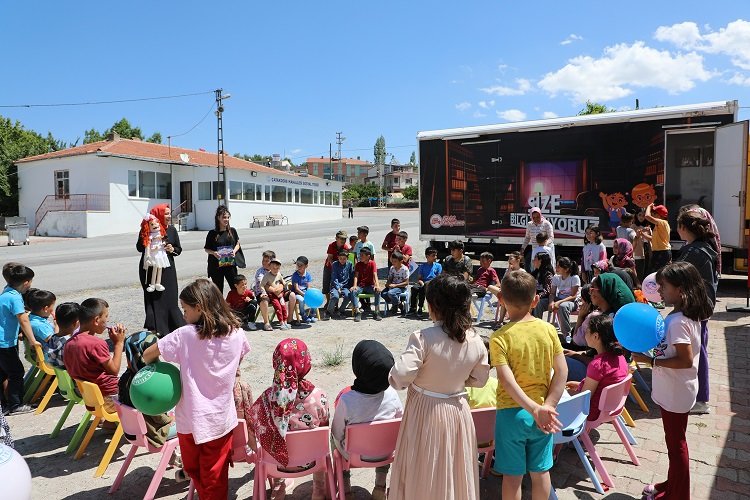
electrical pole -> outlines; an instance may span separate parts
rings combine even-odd
[[[216,99],[217,133],[217,187],[218,191],[217,195],[218,205],[223,203],[228,206],[228,201],[226,195],[227,190],[226,175],[226,169],[224,161],[223,123],[222,115],[224,110],[222,100],[230,97],[230,95],[222,96],[222,89],[215,89]]]
[[[342,144],[346,138],[342,136],[342,132],[336,132],[336,140],[338,148],[338,169],[342,179],[342,183],[344,178],[342,170],[342,166],[341,161],[342,163],[341,148]]]
[[[332,162],[332,143],[329,143],[329,166],[328,164],[329,179],[333,179]]]

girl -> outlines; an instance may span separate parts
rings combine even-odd
[[[654,357],[633,352],[633,357],[637,362],[650,363],[653,368],[652,381],[652,399],[660,406],[669,461],[667,480],[661,483],[647,485],[643,491],[644,499],[690,499],[690,467],[686,433],[689,412],[695,403],[698,390],[698,366],[701,341],[700,322],[710,316],[712,307],[699,272],[692,264],[685,262],[675,262],[667,265],[657,272],[656,280],[663,300],[673,305],[674,309],[666,318],[666,335],[660,344],[654,348]]]
[[[179,296],[187,325],[176,330],[145,350],[142,359],[148,364],[162,356],[164,360],[180,364],[182,395],[175,409],[175,420],[185,473],[193,480],[201,500],[226,499],[228,494],[228,469],[231,459],[233,430],[237,425],[237,417],[233,402],[234,376],[242,359],[251,349],[238,320],[214,284],[206,279],[198,279],[184,288]]]
[[[535,257],[533,262],[534,270],[530,273],[537,279],[537,294],[539,297],[539,301],[533,312],[535,317],[542,319],[544,312],[548,309],[553,277],[555,273],[551,263],[551,258],[549,254],[545,252],[540,252]]]
[[[607,253],[600,230],[598,225],[591,225],[586,229],[585,234],[582,265],[583,269],[583,276],[586,283],[590,283],[593,278],[593,264],[599,261],[607,259]]]
[[[581,299],[572,341],[567,348],[573,351],[578,351],[587,350],[588,346],[585,336],[591,318],[599,314],[595,307],[593,306],[590,291],[590,285],[586,284],[581,289]]]
[[[305,430],[329,425],[329,410],[326,393],[305,378],[312,366],[311,356],[307,346],[301,339],[287,338],[279,343],[273,353],[272,361],[274,370],[274,378],[271,386],[263,392],[250,409],[250,430],[255,434],[263,450],[284,466],[288,465],[289,458],[285,437],[288,431]],[[325,473],[313,473],[312,500],[324,500],[326,487]],[[287,487],[293,485],[293,481],[287,482],[283,479],[274,479],[271,496],[272,500],[284,499]]]
[[[231,288],[233,284],[233,279],[237,274],[237,268],[235,257],[240,250],[239,238],[236,230],[229,225],[231,214],[225,205],[221,205],[216,209],[215,220],[215,228],[209,231],[205,239],[204,250],[208,254],[207,267],[208,277],[213,281],[222,293],[225,278]]]
[[[426,293],[430,316],[435,322],[433,326],[413,333],[410,337],[406,351],[399,357],[390,373],[389,380],[392,387],[397,390],[408,389],[407,403],[399,432],[388,500],[430,500],[434,499],[471,500],[479,498],[479,483],[476,450],[476,435],[470,410],[466,399],[465,386],[483,387],[490,376],[487,351],[479,335],[471,328],[472,320],[470,309],[471,290],[465,280],[455,276],[441,274],[427,284]]]
[[[554,229],[551,223],[545,218],[543,216],[540,209],[536,207],[532,207],[530,210],[530,219],[527,224],[525,236],[520,250],[523,255],[529,244],[535,242],[537,234],[546,232],[548,244],[554,246]],[[530,262],[529,257],[526,257],[526,269],[530,268]]]
[[[646,277],[646,271],[649,267],[649,263],[651,251],[651,246],[652,232],[651,225],[645,220],[645,210],[640,210],[636,215],[634,223],[634,227],[636,231],[636,237],[633,243],[634,254],[634,258],[636,266],[636,272],[640,282]]]
[[[556,314],[558,319],[559,324],[562,337],[569,342],[571,333],[570,316],[572,311],[578,307],[581,282],[578,273],[578,265],[568,257],[561,257],[557,263],[557,274],[553,277],[551,285],[551,294],[552,300],[549,304],[548,310]]]
[[[363,340],[356,345],[352,357],[352,369],[356,378],[350,391],[342,393],[336,403],[335,412],[331,427],[331,440],[343,457],[348,459],[345,448],[346,427],[352,424],[399,418],[403,415],[403,407],[397,392],[389,386],[388,375],[394,364],[394,359],[390,351],[382,344],[373,340]],[[387,475],[390,465],[376,467],[376,478],[372,496],[376,500],[385,500]],[[344,475],[344,490],[348,500],[351,494],[350,479],[350,470],[345,470]]]
[[[572,381],[567,383],[568,390],[572,393],[582,392],[588,390],[592,392],[588,421],[595,421],[600,417],[599,402],[603,389],[626,378],[629,373],[628,364],[623,355],[623,350],[615,336],[612,318],[606,315],[595,315],[589,319],[585,339],[587,345],[596,351],[596,354],[588,365],[586,371],[586,378],[578,382]]]
[[[689,262],[695,266],[703,280],[708,297],[711,303],[712,311],[716,301],[716,292],[718,284],[719,251],[720,247],[716,247],[716,237],[711,229],[711,223],[699,210],[689,209],[680,212],[677,221],[677,229],[681,239],[687,242],[682,248],[678,261]],[[696,405],[690,413],[699,414],[705,414],[710,412],[707,403],[709,399],[709,370],[707,353],[708,335],[707,323],[709,318],[701,319],[701,344],[698,368],[698,382],[699,386]]]
[[[626,238],[616,238],[613,243],[613,256],[611,260],[612,267],[626,268],[635,270],[635,262],[633,256],[633,246]]]

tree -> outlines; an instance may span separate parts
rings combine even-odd
[[[417,164],[416,155],[415,151],[412,151],[409,162],[409,165],[415,168],[417,168]]]
[[[384,165],[386,160],[387,153],[386,152],[386,145],[384,137],[381,135],[376,141],[374,148],[374,161],[375,165]]]
[[[93,128],[85,132],[84,137],[84,144],[106,140],[107,136],[114,132],[118,134],[121,138],[128,139],[137,139],[152,143],[162,144],[162,135],[158,132],[154,132],[147,140],[144,136],[139,126],[134,128],[126,118],[123,118],[116,122],[108,129],[101,133]]]
[[[403,196],[408,200],[417,200],[419,196],[418,187],[413,185],[405,188],[402,192]]]
[[[366,184],[362,185],[358,184],[354,184],[347,187],[343,194],[344,199],[355,199],[378,198],[378,186],[374,184]],[[381,196],[385,195],[385,191],[383,189]]]
[[[597,103],[587,100],[584,108],[576,114],[580,116],[613,112],[616,110],[613,108],[608,108],[606,105]]]

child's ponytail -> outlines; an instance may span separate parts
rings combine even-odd
[[[567,257],[561,257],[557,262],[557,264],[568,272],[570,276],[574,276],[579,274],[579,267],[577,263],[573,260]]]
[[[625,351],[615,336],[613,325],[613,320],[609,315],[603,314],[590,316],[588,327],[592,333],[597,333],[599,336],[606,352],[617,355],[624,355]]]

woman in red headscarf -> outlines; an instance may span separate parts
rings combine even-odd
[[[164,239],[166,251],[170,266],[162,269],[161,284],[165,290],[159,291],[147,292],[148,280],[143,265],[144,255],[146,249],[140,234],[135,248],[142,254],[139,264],[139,277],[143,288],[144,298],[145,317],[144,328],[157,332],[158,336],[163,336],[186,324],[178,305],[178,287],[174,257],[180,255],[182,250],[177,230],[171,223],[171,210],[168,204],[160,204],[150,209],[150,214],[158,219],[165,233]]]

